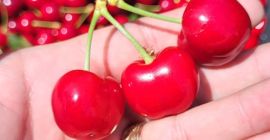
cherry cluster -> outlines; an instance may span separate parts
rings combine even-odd
[[[95,0],[57,0],[53,1],[47,0],[3,0],[1,3],[1,15],[0,46],[5,51],[18,49],[24,47],[41,45],[51,43],[68,39],[87,32],[93,15]],[[187,1],[183,1],[175,3],[173,0],[129,0],[128,3],[135,6],[156,12],[162,12],[182,6]],[[122,24],[135,19],[138,17],[116,7],[117,6],[108,5],[108,10],[118,22]],[[102,17],[98,20],[96,28],[99,28],[110,24],[106,18]]]
[[[79,138],[86,138],[96,140],[109,136],[115,130],[122,118],[124,113],[126,102],[130,109],[139,115],[148,119],[153,120],[181,113],[190,108],[196,97],[200,84],[198,69],[199,66],[216,67],[225,65],[231,62],[244,50],[253,34],[251,23],[248,13],[245,10],[236,0],[191,0],[187,5],[182,18],[174,18],[164,16],[140,9],[127,3],[123,0],[97,0],[91,21],[88,33],[88,44],[86,53],[84,70],[73,70],[63,75],[56,84],[52,96],[52,107],[56,123],[62,131],[70,137]],[[122,73],[120,84],[115,81],[110,75],[102,79],[90,71],[90,54],[93,31],[97,24],[100,17],[103,17],[114,26],[129,39],[143,59],[130,64]],[[141,15],[150,17],[182,25],[182,29],[179,33],[178,42],[177,46],[168,46],[154,57],[147,52],[140,44],[110,13],[108,5],[116,6],[121,9]],[[144,0],[145,4],[153,4],[151,0],[148,1]]]

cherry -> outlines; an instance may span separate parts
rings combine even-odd
[[[58,34],[57,39],[60,40],[66,40],[71,38],[77,35],[77,32],[74,26],[67,24],[62,24],[61,28],[59,29],[58,30]]]
[[[22,0],[2,0],[1,3],[3,3],[3,4],[7,9],[9,17],[11,17],[15,16],[22,7],[23,5]]]
[[[63,3],[64,6],[76,7],[80,7],[86,5],[87,1],[85,0],[64,0]]]
[[[7,39],[8,41],[7,37],[8,36],[0,31],[0,49],[2,49],[7,46],[7,41],[8,43]]]
[[[180,113],[184,111],[189,108],[195,98],[198,87],[198,74],[194,63],[192,59],[189,54],[184,51],[177,48],[172,47],[168,47],[160,53],[152,63],[148,64],[144,64],[144,62],[140,61],[131,64],[127,67],[123,73],[121,82],[125,95],[127,101],[129,105],[134,111],[143,116],[147,117],[151,119],[158,119],[166,116],[173,115]]]
[[[28,11],[23,13],[19,16],[17,23],[18,28],[21,33],[28,33],[33,32],[33,30],[32,21],[37,17],[31,12]]]
[[[257,46],[259,43],[260,36],[265,29],[266,27],[266,22],[267,18],[264,18],[258,25],[253,28],[250,36],[244,48],[244,50],[252,49],[253,48],[257,47]]]
[[[233,59],[242,51],[251,31],[251,22],[249,17],[247,13],[243,7],[235,0],[218,0],[214,1],[210,0],[191,0],[185,10],[183,17],[183,33],[184,37],[179,42],[179,46],[184,49],[188,51],[195,59],[199,63],[206,66],[219,66],[225,64],[229,62]]]
[[[122,12],[123,12],[121,9],[115,6],[111,5],[107,5],[107,8],[111,15],[116,15],[121,13]]]
[[[18,32],[18,28],[17,23],[15,19],[8,19],[8,31],[14,33]]]
[[[33,33],[22,33],[21,35],[32,45],[36,44],[36,39],[34,37]]]
[[[158,12],[165,12],[176,8],[179,7],[183,6],[186,2],[187,3],[185,0],[181,0],[177,3],[176,4],[175,0],[160,0],[158,4],[160,7],[160,11]]]
[[[260,0],[263,5],[263,6],[267,6],[267,0]]]
[[[156,1],[158,0],[136,0],[137,3],[139,3],[147,5],[152,5],[158,2]]]
[[[52,2],[48,2],[46,3],[43,5],[42,5],[40,9],[42,17],[41,15],[41,18],[43,20],[54,21],[58,20],[60,16],[59,7],[56,3]]]
[[[82,25],[81,27],[80,25],[79,32],[81,34],[83,34],[88,32],[89,28],[89,26],[87,25]]]
[[[80,15],[78,14],[72,14],[68,13],[66,14],[65,14],[62,20],[63,20],[62,23],[67,24],[69,24],[75,26],[78,21],[80,17]]]
[[[24,0],[25,3],[27,7],[34,9],[34,8],[39,9],[42,5],[46,3],[47,0]]]
[[[116,15],[114,18],[121,24],[124,24],[128,22],[129,20],[127,16],[128,15],[122,14],[118,14],[120,15]]]
[[[55,41],[56,39],[54,35],[53,36],[53,31],[48,29],[46,30],[42,30],[38,32],[37,33],[36,38],[35,36],[36,40],[36,41],[34,45],[41,45],[51,43]]]
[[[87,71],[79,70],[74,70],[67,73],[59,79],[54,89],[52,97],[52,104],[55,120],[60,129],[66,134],[72,137],[77,138],[99,139],[107,136],[113,132],[115,128],[118,124],[122,117],[124,112],[124,101],[121,88],[115,81],[110,78],[101,79],[93,73]]]

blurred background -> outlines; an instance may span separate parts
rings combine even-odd
[[[56,0],[52,1],[48,0],[0,0],[0,51],[7,52],[14,51],[25,47],[42,46],[42,45],[56,42],[66,40],[81,34],[87,33],[89,25],[91,21],[94,8],[94,0]],[[252,29],[252,33],[246,46],[245,45],[245,50],[253,48],[257,46],[261,43],[270,42],[270,19],[270,3],[265,0],[260,0],[266,9],[266,15],[259,25]],[[148,11],[159,13],[165,12],[183,6],[191,0],[124,0],[129,4]],[[112,15],[119,23],[123,24],[134,21],[141,16],[120,9],[114,6],[108,5],[107,8]],[[102,16],[97,23],[97,28],[102,28],[111,24],[104,18]]]
[[[269,24],[270,18],[270,12],[269,8],[270,10],[269,6],[270,8],[270,4],[268,1],[266,8],[266,13],[267,21],[269,21],[265,23],[267,24],[265,32],[260,36],[260,39],[262,43],[270,42],[270,22]]]

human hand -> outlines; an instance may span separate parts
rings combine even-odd
[[[177,123],[180,122],[182,127],[179,131],[185,130],[189,139],[242,139],[269,131],[269,121],[270,112],[264,107],[270,103],[267,99],[267,85],[270,83],[265,80],[270,76],[267,72],[270,57],[266,54],[270,52],[269,45],[265,45],[252,52],[248,52],[242,55],[231,65],[224,68],[214,69],[201,68],[200,72],[202,76],[200,94],[198,101],[205,103],[212,100],[223,98],[224,99],[199,106],[178,116],[167,118],[149,123],[144,126],[142,134],[142,140],[161,139],[170,139],[170,134],[180,134],[174,139],[181,139],[181,133],[176,133]],[[79,69],[83,67],[84,54],[86,45],[86,35],[68,41],[19,51],[4,57],[0,63],[0,85],[4,85],[0,97],[0,135],[1,139],[6,139],[10,140],[17,139],[54,139],[52,140],[70,139],[59,130],[54,121],[51,108],[51,95],[55,82],[65,73],[74,69]],[[112,27],[106,27],[95,32],[93,40],[93,46],[91,62],[91,71],[102,77],[109,74],[119,80],[123,69],[130,63],[139,57],[131,43]],[[126,24],[127,29],[145,46],[158,52],[166,46],[171,46],[176,44],[177,38],[177,33],[180,29],[179,25],[168,23],[146,18],[144,18],[135,23]],[[240,0],[247,9],[254,25],[259,22],[262,17],[262,8],[257,0],[250,0],[248,1]],[[247,120],[241,116],[240,112],[238,99],[243,100],[242,104],[247,114],[251,114],[251,123]],[[125,119],[118,131],[106,140],[118,140],[125,125],[129,120]],[[178,9],[167,14],[178,18],[183,11],[183,9]],[[241,90],[253,85],[252,89]],[[226,115],[226,121],[223,117],[225,113]],[[164,40],[159,40],[161,36]],[[251,127],[254,131],[249,128],[252,123]],[[155,21],[155,25],[151,24]],[[234,95],[226,97],[234,93]],[[246,121],[248,125],[244,125]]]

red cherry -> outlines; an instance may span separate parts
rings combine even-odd
[[[18,28],[16,20],[12,19],[8,19],[8,31],[14,33],[18,32]]]
[[[101,79],[93,73],[81,70],[74,70],[69,72],[62,76],[55,86],[52,97],[52,106],[55,120],[60,129],[66,134],[72,137],[77,138],[99,139],[107,136],[113,132],[115,128],[118,124],[122,117],[124,112],[124,101],[121,89],[119,85],[113,80],[107,77],[105,80]]]
[[[157,3],[157,0],[136,0],[137,3],[139,3],[147,5],[152,5]]]
[[[21,14],[18,19],[17,24],[18,28],[21,33],[29,33],[33,32],[33,30],[32,21],[37,17],[31,12],[25,12]]]
[[[173,115],[180,113],[184,111],[190,107],[195,98],[198,87],[198,74],[194,63],[192,59],[189,54],[182,50],[178,48],[168,47],[160,53],[152,63],[147,65],[141,61],[133,63],[126,68],[122,75],[122,79],[121,83],[125,94],[126,99],[129,105],[134,111],[143,116],[147,117],[151,119],[158,119],[166,116]]]
[[[59,7],[56,3],[52,2],[48,2],[46,3],[43,5],[42,5],[40,9],[42,17],[41,15],[41,18],[43,20],[54,21],[58,20],[60,16]]]
[[[59,30],[58,28],[58,34],[57,39],[61,41],[62,40],[66,40],[71,38],[77,35],[78,32],[77,31],[74,26],[67,24],[63,24]]]
[[[33,34],[31,33],[22,33],[21,35],[32,45],[33,45],[37,42],[36,41]]]
[[[14,16],[18,13],[19,9],[20,11],[23,5],[22,0],[2,0],[1,3],[3,3],[3,4],[7,9],[9,17],[12,17]]]
[[[267,6],[267,0],[260,0],[263,5],[263,6]]]
[[[266,22],[267,18],[264,18],[258,25],[253,28],[250,36],[244,48],[244,50],[245,50],[251,49],[257,47],[259,43],[260,35],[262,34],[266,27]]]
[[[38,9],[39,8],[44,4],[45,4],[47,0],[24,0],[25,3],[27,7],[34,9],[34,8]]]
[[[8,40],[6,34],[5,34],[1,32],[0,33],[0,49],[2,49],[6,47],[7,45]]]
[[[251,28],[251,22],[249,17],[247,13],[243,7],[235,0],[191,0],[187,6],[183,16],[183,28],[184,40],[180,40],[179,46],[183,48],[188,51],[194,57],[196,61],[203,65],[210,66],[219,66],[225,64],[229,62],[233,59],[242,51],[247,40],[250,34]]]
[[[86,0],[64,0],[63,2],[64,6],[77,7],[85,6],[87,2]]]
[[[42,30],[38,32],[37,33],[36,38],[35,36],[36,41],[34,45],[39,45],[48,44],[54,42],[56,39],[54,35],[53,36],[53,31],[48,29],[46,30]]]
[[[122,11],[122,10],[115,6],[111,5],[107,5],[107,8],[111,15],[116,15],[121,13]]]
[[[89,29],[89,25],[84,25],[80,26],[79,30],[80,34],[82,34],[87,33]]]
[[[80,17],[80,15],[78,14],[72,14],[69,13],[65,14],[62,20],[63,20],[62,23],[67,24],[69,24],[75,26],[75,25],[78,21]]]
[[[127,16],[128,15],[122,14],[118,14],[120,15],[116,15],[114,18],[121,24],[124,24],[128,22],[129,20]]]
[[[175,1],[176,0],[160,0],[158,5],[160,6],[160,11],[158,12],[164,12],[174,9],[178,7],[182,7],[185,3],[188,3],[184,0],[180,0],[177,4]]]

